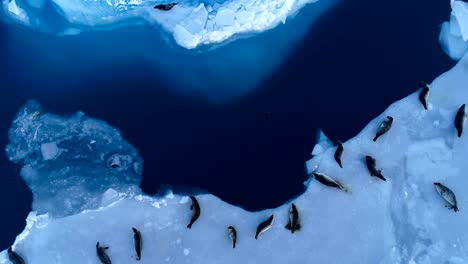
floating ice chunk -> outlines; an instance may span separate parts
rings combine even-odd
[[[448,54],[452,59],[457,60],[461,59],[468,49],[468,44],[464,41],[460,32],[458,23],[455,17],[452,14],[450,21],[442,23],[441,32],[439,38],[444,52]]]
[[[313,156],[318,155],[324,152],[329,148],[333,147],[334,146],[330,139],[326,136],[322,130],[319,130],[317,136],[316,144],[313,149],[312,154]]]
[[[52,142],[48,143],[45,143],[41,145],[41,150],[42,156],[44,160],[51,160],[57,157],[58,156],[60,151],[58,147],[56,142]]]
[[[441,32],[439,38],[443,48],[446,53],[453,59],[457,60],[461,59],[468,49],[468,3],[460,0],[451,0],[451,5],[452,11],[449,22],[443,22]]]
[[[16,0],[12,0],[10,1],[4,1],[3,4],[4,8],[12,18],[20,23],[25,25],[29,25],[30,21],[29,17],[24,9],[17,4]]]
[[[460,0],[451,0],[452,12],[453,14],[456,18],[458,22],[459,29],[463,40],[466,42],[468,39],[468,3],[465,2]]]
[[[142,160],[135,149],[121,138],[120,132],[101,121],[90,118],[81,113],[65,118],[46,113],[38,103],[31,101],[22,108],[15,119],[9,134],[10,141],[6,149],[9,160],[22,165],[21,175],[32,191],[34,196],[33,209],[40,213],[48,213],[53,216],[71,214],[97,206],[102,193],[111,187],[118,191],[135,190],[141,179],[141,172]]]

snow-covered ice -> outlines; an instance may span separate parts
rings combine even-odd
[[[468,195],[464,189],[468,184],[465,173],[468,169],[468,135],[457,138],[454,122],[456,112],[461,104],[468,102],[468,55],[453,68],[430,83],[429,110],[425,110],[418,99],[418,91],[393,104],[364,128],[360,134],[344,143],[343,170],[334,161],[334,147],[329,147],[306,163],[309,172],[322,172],[339,181],[347,188],[348,192],[326,186],[310,178],[305,193],[280,207],[259,212],[249,212],[228,204],[209,194],[197,196],[202,209],[201,215],[190,230],[186,228],[191,216],[189,198],[170,193],[162,197],[150,197],[140,192],[137,186],[141,176],[141,159],[134,148],[123,140],[119,132],[103,122],[89,118],[81,113],[66,118],[47,113],[36,103],[30,102],[19,112],[10,132],[10,143],[7,148],[9,159],[23,166],[21,174],[34,193],[34,211],[29,214],[26,228],[17,238],[13,247],[30,263],[98,263],[95,247],[97,241],[110,248],[107,252],[114,263],[136,263],[132,227],[139,229],[143,237],[142,263],[468,263],[468,232],[464,225],[468,220]],[[453,190],[457,196],[460,212],[449,210],[434,188],[433,182],[441,182]],[[300,214],[302,229],[292,235],[286,228],[290,202],[295,202]],[[369,175],[364,160],[365,155],[374,156],[388,181],[384,182]],[[378,126],[386,115],[394,116],[393,128],[376,142],[371,141]],[[275,215],[272,228],[255,240],[255,231],[259,223],[267,219],[271,214]],[[232,249],[227,228],[230,224],[238,230],[237,249]],[[0,263],[9,263],[5,250],[0,255]],[[57,208],[68,210],[61,215]],[[112,166],[117,159],[119,166]]]

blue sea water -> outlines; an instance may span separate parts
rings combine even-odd
[[[313,26],[298,47],[291,50],[285,62],[252,92],[228,101],[212,101],[202,92],[179,89],[163,74],[155,69],[145,56],[137,50],[160,35],[142,27],[130,27],[108,32],[88,33],[75,38],[57,38],[40,34],[6,23],[0,23],[0,144],[3,148],[8,142],[8,130],[16,112],[28,99],[36,99],[51,111],[66,114],[81,110],[93,117],[105,120],[122,131],[126,139],[138,149],[145,160],[143,181],[141,187],[146,193],[155,194],[169,187],[177,192],[206,191],[214,194],[226,201],[252,211],[278,206],[304,191],[303,181],[308,177],[304,171],[304,162],[309,159],[318,128],[322,128],[333,141],[349,139],[355,135],[373,118],[379,114],[391,103],[417,90],[419,81],[430,81],[455,64],[442,51],[438,42],[439,25],[448,19],[450,11],[449,3],[443,1],[401,0],[385,3],[367,0],[342,0]],[[4,153],[0,151],[0,211],[2,211],[0,247],[7,248],[24,227],[24,219],[29,211],[32,197],[27,187],[18,176],[18,168],[9,162]],[[131,46],[135,39],[121,39],[127,45],[117,45],[109,41],[115,34],[140,36],[135,44],[136,50],[122,50],[117,47]]]

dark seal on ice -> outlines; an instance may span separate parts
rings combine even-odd
[[[228,229],[229,235],[232,242],[233,249],[234,248],[236,247],[237,236],[237,232],[236,230],[233,226],[229,226]]]
[[[292,203],[291,206],[289,213],[289,219],[288,224],[284,227],[287,229],[291,231],[291,233],[294,233],[296,231],[300,230],[301,226],[300,222],[299,215],[298,211],[294,203]]]
[[[457,131],[458,137],[461,137],[464,127],[467,118],[467,114],[465,110],[465,104],[463,104],[459,109],[456,115],[455,120],[455,126]]]
[[[132,229],[134,233],[134,242],[135,250],[137,254],[137,260],[141,260],[142,242],[142,238],[141,233],[138,229],[134,228],[132,228]]]
[[[315,172],[313,172],[314,178],[319,182],[327,186],[337,188],[344,191],[348,191],[347,190],[339,181],[334,179],[327,175],[323,173]]]
[[[334,155],[334,157],[336,161],[341,168],[343,168],[341,159],[344,151],[344,147],[342,142],[340,141],[338,141],[338,145]]]
[[[373,157],[369,156],[366,156],[365,158],[367,167],[372,177],[373,176],[377,177],[380,179],[384,181],[386,181],[386,180],[382,174],[381,172],[382,171],[377,169],[376,161]]]
[[[168,11],[172,9],[176,4],[177,6],[177,3],[170,3],[166,4],[159,4],[153,7],[156,9],[162,10],[164,11]]]
[[[188,223],[187,228],[191,229],[192,226],[199,217],[201,212],[201,210],[199,204],[197,200],[194,196],[190,196],[191,201],[192,199],[192,204],[190,208],[192,212],[191,220],[189,224]]]
[[[430,91],[429,86],[427,83],[423,82],[422,81],[420,85],[422,88],[419,95],[419,100],[422,104],[424,108],[424,109],[428,110],[427,105],[427,101],[429,94]]]
[[[393,119],[393,117],[389,116],[387,116],[385,120],[382,122],[377,131],[376,135],[373,140],[375,142],[379,137],[383,135],[389,131],[392,125]]]
[[[255,239],[258,239],[259,235],[265,232],[271,228],[273,222],[274,216],[275,215],[271,215],[268,219],[259,224],[256,231]]]
[[[448,206],[449,209],[453,209],[456,213],[458,210],[456,197],[454,193],[454,192],[447,187],[442,184],[438,182],[434,182],[435,187],[440,196],[451,206]]]
[[[96,249],[97,255],[102,264],[112,264],[112,263],[109,257],[106,252],[107,249],[109,249],[109,247],[101,247],[99,242],[97,242],[96,247]]]
[[[13,251],[12,247],[9,247],[8,252],[8,256],[10,261],[14,264],[25,264],[25,262],[21,256],[17,253],[14,251]]]

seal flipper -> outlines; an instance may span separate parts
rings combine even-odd
[[[288,223],[285,227],[286,229],[291,230],[292,228],[290,223]]]

